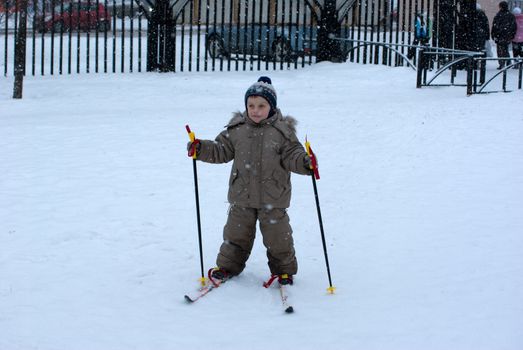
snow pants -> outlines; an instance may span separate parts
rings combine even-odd
[[[255,240],[256,226],[258,220],[263,238],[263,243],[267,250],[268,263],[271,273],[279,275],[284,274],[295,275],[297,272],[297,261],[295,255],[294,244],[292,235],[292,231],[286,209],[279,208],[265,209],[247,208],[231,205],[229,209],[228,218],[223,233],[223,240],[217,259],[217,266],[228,271],[231,275],[236,275],[242,272],[249,257]]]

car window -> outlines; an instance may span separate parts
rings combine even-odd
[[[72,6],[73,11],[77,11],[76,12],[80,11],[84,11],[84,9],[82,5],[77,3],[73,3]]]
[[[54,9],[55,13],[59,13],[62,12],[62,6],[60,5],[56,5]],[[68,12],[69,10],[69,4],[63,4],[63,12]]]
[[[97,8],[96,3],[94,3],[94,0],[93,1],[90,5],[86,3],[81,5],[81,10],[84,11],[96,12]]]

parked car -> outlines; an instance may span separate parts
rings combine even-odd
[[[97,4],[94,1],[90,3],[79,2],[81,3],[65,3],[57,6],[52,10],[46,11],[44,15],[40,14],[35,17],[36,28],[41,32],[53,31],[56,32],[66,31],[70,29],[77,30],[77,29],[86,31],[95,29],[104,32],[110,30],[111,26],[111,16],[102,3]]]
[[[129,19],[138,18],[142,13],[142,8],[135,3],[132,4],[133,6],[131,7],[131,3],[121,3],[116,5],[108,4],[107,8],[112,15],[113,16],[119,19],[126,18],[131,18]]]
[[[218,25],[209,32],[206,37],[206,48],[208,53],[211,58],[229,57],[234,54],[257,55],[264,59],[271,60],[286,61],[291,60],[311,54],[316,56],[317,46],[317,27],[313,26],[293,25],[286,24],[277,26],[265,24],[252,24],[245,26],[230,25],[225,23]],[[342,48],[342,52],[346,53],[351,44],[347,42],[341,42]]]

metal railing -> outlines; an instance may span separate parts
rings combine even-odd
[[[370,47],[370,50],[376,53],[376,57],[380,56],[380,50],[382,50],[381,55],[385,57],[390,57],[391,53],[395,53],[398,57],[395,61],[395,65],[400,66],[406,65],[416,71],[416,58],[412,59],[408,57],[408,53],[406,53],[404,49],[406,48],[410,50],[417,50],[419,46],[417,45],[404,44],[387,42],[382,42],[362,40],[347,38],[333,37],[334,40],[338,41],[347,42],[351,44],[347,52],[347,57],[351,62],[358,61],[358,54],[363,57],[363,52],[362,48],[366,48]],[[382,64],[386,64],[385,60]]]
[[[485,76],[478,84],[475,77],[473,83],[473,93],[481,93],[504,92],[512,92],[508,88],[508,81],[511,77],[513,81],[517,79],[517,84],[515,88],[521,91],[523,83],[523,58],[515,59],[505,58],[500,61],[506,61],[507,63],[487,80]],[[501,90],[487,91],[486,87],[492,83],[494,83],[499,76],[501,76]],[[493,58],[478,58],[477,61],[484,65],[489,61],[499,61],[501,59]],[[514,69],[517,69],[517,76],[515,79],[512,73]]]
[[[316,62],[318,17],[308,0],[185,0],[156,2],[157,8],[144,8],[133,1],[118,0],[45,0],[45,7],[41,0],[29,0],[26,42],[25,75],[50,75],[92,73],[125,73],[147,71],[177,72],[188,71],[295,69]],[[19,8],[4,10],[8,0],[0,0],[0,68],[4,76],[13,75],[14,71],[16,33],[19,27]]]
[[[334,31],[344,38],[350,38],[352,47],[344,46],[336,49],[353,62],[366,63],[415,66],[416,61],[408,58],[406,52],[412,47],[414,11],[423,12],[437,27],[437,0],[407,0],[396,4],[390,0],[343,1],[332,11],[324,10],[326,2],[311,0],[130,0],[29,0],[25,74],[38,75],[155,71],[190,71],[286,69],[302,67],[317,62],[317,53],[325,51],[324,34]],[[13,74],[16,31],[18,27],[18,7],[7,9],[11,0],[0,0],[0,50],[0,68],[5,76]],[[88,29],[70,18],[82,15],[84,4],[106,9],[88,18]],[[309,41],[309,46],[303,48],[303,41]],[[109,21],[102,13],[109,12]],[[274,34],[282,38],[275,41]]]
[[[73,2],[66,0],[51,0],[43,2],[39,0],[28,0],[25,71],[26,75],[34,75],[86,73],[132,72],[145,70],[145,39],[147,31],[147,20],[142,12],[136,10],[139,5],[121,0],[84,0]],[[19,9],[15,7],[10,11],[2,12],[0,32],[0,68],[5,76],[12,74],[14,69],[16,33],[19,27]],[[121,8],[134,16],[117,16],[108,9]],[[8,0],[0,0],[1,3]]]
[[[469,95],[482,93],[505,92],[513,91],[508,88],[508,80],[513,82],[512,89],[522,89],[523,59],[505,58],[487,58],[485,52],[476,52],[425,47],[420,49],[418,57],[417,72],[417,88],[432,86],[461,86],[466,87],[466,94]],[[498,70],[488,78],[487,62],[503,62],[507,62],[504,68]],[[490,88],[500,79],[501,89],[486,89]],[[458,77],[459,71],[464,71],[465,75],[463,80],[463,75]],[[515,67],[518,71],[517,74],[512,74]]]
[[[351,62],[367,64],[376,64],[392,66],[416,66],[416,61],[411,59],[409,53],[419,40],[415,35],[416,14],[422,14],[429,36],[422,39],[432,45],[437,46],[439,42],[440,9],[440,1],[432,0],[363,0],[359,1],[345,0],[346,4],[352,4],[346,7],[344,11],[340,11],[339,16],[341,29],[338,37],[352,39],[355,45],[348,58]],[[449,17],[448,22],[453,20]]]

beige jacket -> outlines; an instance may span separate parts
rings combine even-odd
[[[283,117],[278,108],[275,115],[257,124],[248,118],[246,113],[236,113],[227,125],[225,130],[216,137],[215,141],[207,140],[202,140],[198,156],[199,160],[210,163],[224,163],[234,160],[231,171],[229,183],[228,201],[232,204],[244,207],[257,208],[288,208],[290,204],[291,194],[290,172],[306,175],[310,175],[310,171],[305,164],[307,155],[305,149],[298,140],[296,134],[296,120],[289,116]]]

